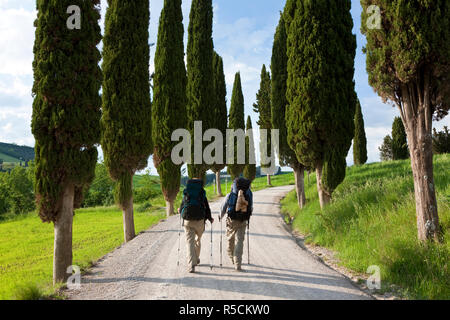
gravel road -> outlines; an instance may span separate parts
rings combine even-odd
[[[174,216],[142,233],[130,242],[103,257],[90,273],[82,277],[81,289],[65,291],[69,299],[105,299],[122,300],[126,299],[191,300],[217,299],[224,300],[304,299],[337,300],[370,299],[368,295],[356,288],[348,279],[320,262],[297,244],[294,238],[286,229],[281,215],[279,201],[293,188],[290,186],[273,188],[254,192],[254,213],[250,227],[250,265],[247,265],[247,238],[245,242],[243,262],[244,272],[235,272],[226,253],[226,242],[223,236],[223,267],[220,269],[220,224],[217,218],[213,228],[213,269],[210,268],[211,235],[209,221],[202,239],[201,265],[196,268],[196,274],[187,273],[184,233],[181,234],[180,266],[177,266],[179,226],[179,216]],[[209,204],[214,213],[218,213],[222,199]]]

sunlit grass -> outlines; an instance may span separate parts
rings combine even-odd
[[[442,155],[435,158],[435,180],[441,224],[445,232],[443,244],[420,244],[417,240],[417,233],[413,181],[409,160],[380,163],[348,168],[345,182],[335,191],[332,204],[324,210],[320,210],[314,177],[306,189],[307,205],[302,211],[298,208],[294,191],[283,200],[283,213],[294,216],[293,227],[307,236],[307,241],[331,248],[336,251],[343,265],[359,272],[365,272],[370,265],[380,265],[383,286],[382,290],[387,290],[390,283],[400,285],[403,293],[406,297],[422,299],[450,299],[450,177],[448,168],[450,168],[450,155]]]
[[[53,238],[53,224],[43,224],[35,213],[12,220],[0,223],[0,299],[33,299],[42,296],[51,296],[52,292],[51,284],[52,280]],[[122,213],[114,207],[102,208],[77,209],[74,219],[73,230],[73,263],[85,269],[98,259],[123,243]],[[135,225],[137,233],[148,228],[161,220],[164,216],[164,211],[156,207],[146,212],[135,212]]]

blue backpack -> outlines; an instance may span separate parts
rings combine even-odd
[[[252,213],[252,193],[250,187],[251,182],[248,180],[243,178],[239,178],[236,182],[237,192],[231,192],[229,196],[227,205],[228,205],[227,213],[229,218],[233,220],[245,221],[249,220]],[[245,199],[249,202],[247,212],[235,211],[238,195],[239,190],[243,190]]]
[[[206,209],[204,205],[206,196],[205,190],[203,188],[203,181],[199,180],[189,180],[186,187],[183,192],[184,197],[183,202],[184,205],[181,209],[181,217],[185,220],[204,220],[206,217]]]

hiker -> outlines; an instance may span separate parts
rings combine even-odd
[[[178,211],[181,215],[185,231],[187,244],[187,250],[188,272],[193,273],[195,272],[195,266],[200,265],[201,238],[205,229],[206,220],[208,220],[212,223],[214,222],[203,185],[203,179],[193,178],[188,181],[183,193],[184,195],[181,205]]]
[[[237,271],[242,271],[242,259],[246,228],[248,227],[249,221],[252,214],[253,206],[253,196],[250,187],[251,181],[244,178],[237,178],[233,183],[231,192],[226,197],[222,205],[220,218],[222,219],[226,212],[227,213],[226,226],[227,230],[226,232],[228,243],[228,254]]]

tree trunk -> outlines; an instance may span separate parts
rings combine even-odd
[[[216,177],[217,191],[217,195],[222,196],[223,196],[221,188],[221,184],[220,171],[216,172]]]
[[[304,168],[301,166],[294,166],[294,170],[295,184],[298,202],[298,204],[301,209],[305,206],[306,202],[305,192],[304,179]]]
[[[440,229],[433,171],[432,130],[432,121],[431,102],[429,96],[429,92],[427,75],[425,75],[423,96],[416,97],[405,85],[403,89],[403,95],[406,97],[402,117],[407,134],[411,157],[411,165],[413,174],[416,206],[416,213],[418,233],[418,240],[423,241],[430,240],[439,241]]]
[[[68,267],[72,265],[72,231],[74,207],[74,185],[71,184],[66,186],[63,192],[63,196],[62,205],[56,221],[54,224],[54,248],[53,271],[53,283],[54,285],[61,282],[66,282],[71,275],[66,273]]]
[[[270,186],[271,186],[271,175],[267,174],[267,185]]]
[[[166,212],[167,218],[168,218],[173,215],[175,214],[174,209],[174,200],[166,200]]]
[[[322,186],[322,164],[319,164],[316,169],[316,173],[317,187],[319,198],[320,206],[322,209],[331,202],[331,195],[324,190]]]
[[[133,205],[133,196],[131,196],[127,204],[124,206],[123,211],[123,217],[124,237],[124,241],[127,242],[132,240],[135,236],[134,216]],[[133,179],[131,179],[131,184],[133,184]],[[132,191],[132,186],[131,189]]]

